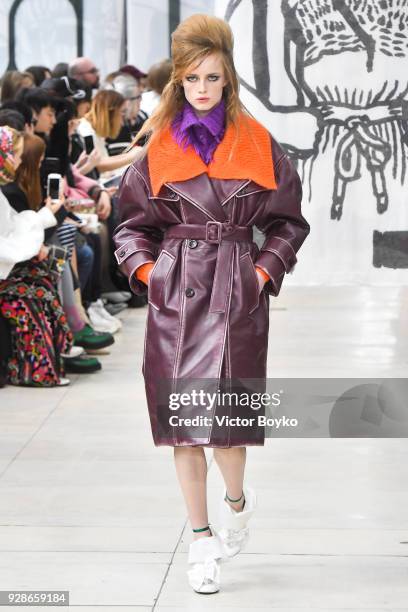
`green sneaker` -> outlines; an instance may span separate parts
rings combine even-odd
[[[74,333],[74,345],[81,346],[85,349],[99,349],[104,348],[113,344],[115,340],[111,333],[103,332],[99,332],[95,330],[88,324],[86,324],[83,329],[79,331]]]
[[[98,359],[93,357],[78,356],[74,358],[64,360],[64,365],[66,373],[72,373],[87,374],[95,372],[101,370],[102,366]]]

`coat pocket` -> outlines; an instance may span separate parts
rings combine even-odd
[[[249,252],[248,251],[240,256],[240,266],[242,282],[242,290],[247,298],[243,300],[243,303],[248,305],[248,314],[251,314],[259,305],[259,295],[260,291],[259,286],[258,279],[255,267]]]
[[[162,250],[151,271],[148,286],[148,303],[159,311],[163,302],[163,295],[166,282],[169,274],[175,262],[175,256],[167,251],[166,250]]]

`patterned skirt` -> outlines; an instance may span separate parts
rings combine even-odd
[[[12,353],[8,360],[7,367],[8,382],[15,385],[40,386],[55,386],[65,373],[61,353],[69,352],[73,341],[73,337],[68,325],[66,317],[61,305],[57,288],[57,281],[64,261],[50,257],[41,262],[35,259],[16,265],[6,279],[0,281],[0,313],[8,321],[11,332]]]

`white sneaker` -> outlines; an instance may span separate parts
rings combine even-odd
[[[73,345],[70,350],[69,353],[61,353],[61,357],[65,358],[66,359],[72,359],[77,357],[83,354],[84,352],[84,348],[80,346],[77,346]]]
[[[253,513],[257,504],[257,499],[255,491],[252,488],[244,486],[243,490],[245,498],[245,503],[243,511],[235,511],[225,499],[226,495],[226,487],[224,489],[219,511],[219,519],[221,527],[218,534],[222,542],[224,551],[228,560],[240,552],[247,544],[249,537],[249,529],[247,524]]]
[[[60,377],[59,380],[60,381],[56,383],[56,386],[68,386],[70,383],[70,379],[64,377]]]
[[[220,567],[224,554],[221,540],[215,531],[211,526],[212,537],[204,537],[194,541],[190,545],[189,549],[188,562],[191,567],[187,572],[190,586],[198,593],[215,593],[219,591],[220,587]]]
[[[92,327],[97,331],[103,332],[107,332],[113,334],[117,332],[120,328],[121,324],[118,325],[116,320],[114,321],[110,321],[100,313],[100,308],[93,303],[88,307],[88,315],[91,322]]]
[[[97,310],[101,317],[102,317],[111,323],[116,325],[117,327],[116,331],[117,331],[122,328],[122,322],[117,318],[112,315],[106,310],[103,302],[102,299],[98,299],[90,305],[95,310]]]

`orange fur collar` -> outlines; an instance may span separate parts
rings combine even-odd
[[[237,142],[230,160],[228,158],[234,142],[236,126],[228,125],[223,139],[215,151],[213,159],[208,166],[203,161],[191,146],[184,150],[176,143],[172,136],[170,127],[163,130],[153,138],[147,153],[149,172],[153,193],[156,197],[165,183],[189,180],[203,173],[207,173],[209,177],[220,179],[249,179],[268,189],[277,189],[276,185],[271,146],[271,139],[267,130],[259,123],[250,117],[241,115],[238,121],[239,130]]]

